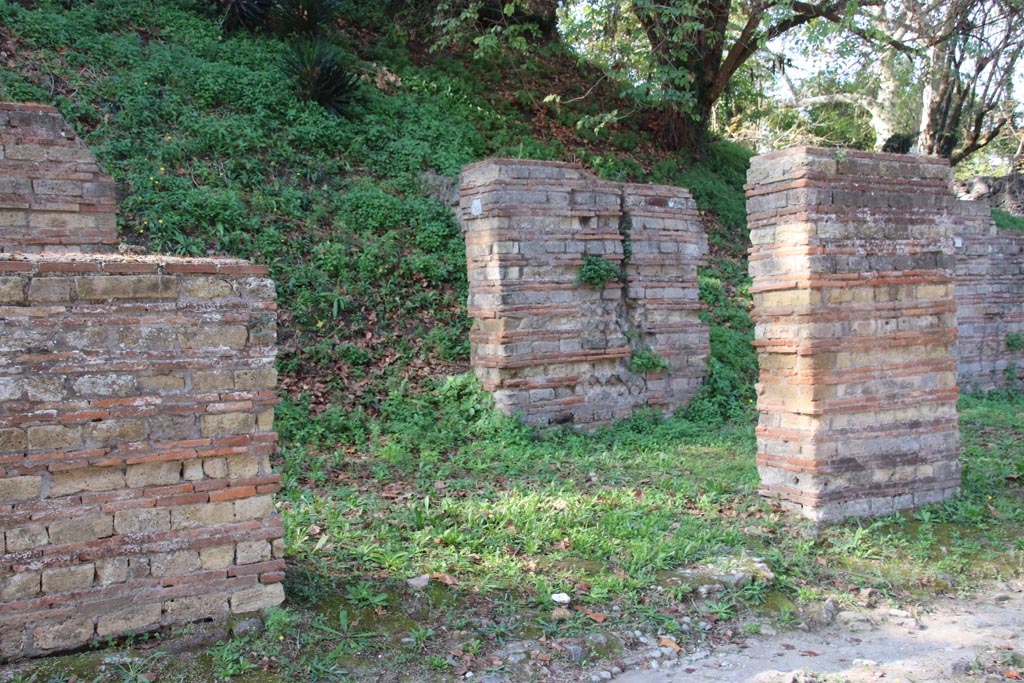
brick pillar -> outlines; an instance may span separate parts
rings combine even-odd
[[[960,481],[955,344],[956,312],[953,289],[956,203],[950,191],[950,171],[946,161],[928,158],[797,147],[753,159],[749,175],[748,200],[756,339],[761,371],[758,387],[758,460],[762,493],[817,521],[884,514],[948,498],[958,491]]]
[[[494,394],[498,407],[537,426],[568,422],[589,429],[629,416],[637,406],[650,405],[669,413],[692,397],[701,384],[709,352],[707,325],[699,320],[697,268],[708,247],[693,200],[685,189],[659,186],[621,185],[596,179],[573,164],[496,158],[463,168],[459,215],[465,231],[469,285],[469,314],[475,319],[471,333],[471,362],[484,387]],[[580,283],[580,271],[587,257],[603,259],[614,265],[620,275],[601,288]],[[631,356],[637,348],[649,348],[668,363],[666,372],[631,372]]]

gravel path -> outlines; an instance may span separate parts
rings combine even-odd
[[[752,636],[744,643],[672,658],[664,655],[644,661],[642,667],[614,676],[615,683],[676,683],[717,682],[740,683],[913,683],[996,682],[1024,680],[1024,581],[1000,585],[972,599],[942,599],[918,614],[892,609],[838,612],[830,624],[810,631],[790,630],[769,635]],[[598,672],[592,680],[608,680],[607,672]]]

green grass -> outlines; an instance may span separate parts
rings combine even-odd
[[[1024,231],[1024,217],[1017,216],[998,209],[992,209],[992,217],[999,229],[1003,230]]]
[[[560,643],[637,629],[671,634],[685,647],[695,647],[712,631],[736,629],[734,618],[750,614],[783,627],[796,625],[830,596],[847,606],[877,599],[904,606],[1024,573],[1024,398],[1019,393],[964,397],[961,402],[963,493],[953,500],[878,519],[838,524],[812,536],[809,524],[782,512],[756,494],[753,429],[749,423],[715,426],[645,413],[589,437],[565,431],[535,432],[493,412],[471,378],[460,375],[424,394],[388,397],[387,418],[371,423],[363,447],[353,453],[310,444],[331,444],[332,424],[296,419],[286,408],[283,426],[290,435],[277,465],[287,483],[277,503],[284,517],[289,560],[286,607],[269,613],[267,632],[221,642],[202,656],[144,658],[134,666],[174,681],[391,680],[396,667],[431,680],[453,680],[463,671],[486,672],[493,652],[511,640],[544,638],[539,650],[558,659]],[[741,561],[750,556],[763,557],[776,577],[701,600],[693,586],[670,582],[671,571],[717,560]],[[75,671],[94,660],[56,658],[44,663],[45,671]],[[571,612],[555,619],[550,596],[559,591],[572,595]],[[100,673],[99,682],[118,681],[121,668]],[[707,630],[684,628],[684,618],[708,623]],[[427,575],[427,586],[413,589],[405,580]]]

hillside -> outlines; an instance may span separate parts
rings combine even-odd
[[[0,38],[7,77],[0,88],[0,99],[54,103],[82,134],[117,181],[121,194],[120,230],[124,240],[160,252],[182,254],[224,253],[268,264],[279,286],[282,386],[294,400],[316,413],[344,413],[350,430],[379,414],[382,399],[393,391],[422,389],[430,379],[467,370],[466,286],[462,237],[445,200],[462,165],[491,156],[573,160],[610,179],[681,184],[690,188],[708,214],[712,240],[723,260],[709,271],[704,294],[719,306],[727,303],[743,270],[728,266],[744,253],[742,195],[746,152],[721,142],[699,166],[651,148],[638,117],[595,134],[575,125],[584,116],[623,107],[607,89],[590,87],[599,78],[555,45],[529,61],[522,53],[496,54],[487,59],[400,46],[400,37],[360,25],[373,19],[353,10],[330,35],[361,82],[343,116],[333,116],[316,103],[298,101],[283,67],[290,41],[241,31],[224,34],[214,7],[204,3],[158,2],[150,6],[110,0],[91,3],[5,3],[0,4]],[[722,314],[744,339],[749,335],[741,303]],[[750,383],[753,357],[747,353],[740,383]],[[543,103],[551,91],[574,105]]]

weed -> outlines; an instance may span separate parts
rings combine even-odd
[[[346,599],[355,606],[363,608],[382,608],[388,605],[389,599],[387,594],[376,592],[372,583],[365,581],[359,581],[349,586],[345,594]]]
[[[668,372],[672,368],[667,360],[649,347],[644,346],[633,350],[630,361],[629,370],[634,373],[643,373],[647,372],[656,373]]]
[[[718,621],[726,621],[732,619],[736,614],[736,607],[734,601],[725,598],[715,601],[710,600],[705,603],[705,608],[709,614],[713,615]]]
[[[233,639],[223,641],[209,649],[209,653],[214,665],[213,672],[217,680],[227,680],[257,668],[255,663],[249,660],[246,655],[246,651],[248,643],[245,639]]]
[[[442,656],[434,654],[431,654],[426,657],[426,664],[431,669],[439,672],[446,671],[450,668],[446,659]]]
[[[620,271],[618,265],[600,256],[584,255],[583,262],[578,274],[578,283],[602,290],[612,281],[620,278]]]
[[[1015,352],[1024,349],[1024,333],[1007,333],[1005,339],[1005,343],[1008,350]]]

